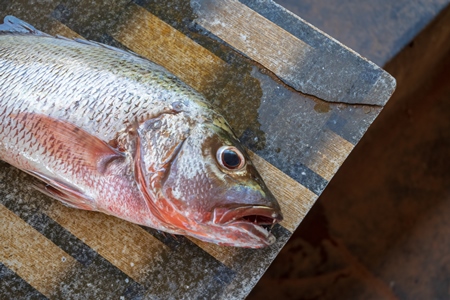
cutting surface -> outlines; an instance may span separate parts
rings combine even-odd
[[[273,229],[277,242],[269,248],[257,250],[221,247],[181,236],[175,237],[98,213],[70,209],[32,189],[27,176],[4,162],[0,163],[0,230],[3,243],[0,247],[0,298],[30,297],[75,299],[86,298],[167,299],[171,298],[240,299],[247,295],[279,252],[345,159],[381,110],[393,91],[395,83],[387,73],[271,1],[253,7],[244,1],[95,1],[49,1],[36,3],[24,0],[0,6],[0,17],[11,14],[50,34],[90,39],[133,51],[162,65],[203,94],[221,110],[246,147],[251,151],[254,162],[281,205],[286,219]],[[269,8],[278,12],[278,17],[290,21],[279,25],[278,20],[264,13]]]

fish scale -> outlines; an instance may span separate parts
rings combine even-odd
[[[44,37],[14,36],[2,36],[2,53],[9,53],[2,60],[0,72],[11,76],[2,77],[2,86],[7,86],[14,90],[9,92],[13,107],[19,107],[23,110],[28,109],[29,103],[35,104],[40,96],[47,99],[40,107],[33,105],[33,110],[55,117],[62,117],[93,134],[102,134],[116,132],[123,128],[123,121],[144,114],[151,105],[151,112],[158,106],[162,108],[167,106],[167,99],[180,98],[180,92],[176,94],[167,89],[160,91],[154,91],[158,87],[171,82],[157,82],[153,85],[142,84],[120,75],[120,73],[131,73],[136,67],[125,65],[121,67],[126,70],[113,69],[105,70],[112,65],[107,60],[119,59],[122,55],[113,51],[106,51],[100,47],[84,45],[70,41]],[[102,99],[106,99],[110,102],[103,107],[102,115],[111,123],[107,129],[101,125],[86,120],[95,120],[95,114],[99,112],[93,109]],[[132,110],[128,116],[123,113],[129,99],[135,100],[136,95],[140,96],[141,101],[134,104],[137,109]],[[72,109],[76,100],[72,95],[77,95],[85,101],[78,109]],[[39,61],[35,61],[26,53],[34,52],[44,57]],[[157,75],[150,75],[146,79],[150,81],[161,78]],[[77,61],[65,66],[68,60],[68,56]],[[48,41],[37,43],[33,39],[47,39]],[[114,82],[115,86],[105,87],[105,83]],[[148,61],[142,60],[149,68],[153,67]],[[163,99],[151,98],[152,94],[156,94]],[[24,76],[27,77],[27,85],[24,85]],[[108,120],[115,116],[118,121]],[[82,53],[83,48],[89,48],[88,56],[86,49]],[[159,66],[155,72],[161,72]],[[131,62],[139,59],[135,57]],[[102,64],[103,70],[99,71]],[[14,53],[13,60],[11,53]],[[33,82],[33,86],[28,85]]]
[[[62,162],[49,160],[48,149],[32,140],[31,136],[25,140],[26,128],[8,117],[22,112],[43,114],[58,119],[63,119],[102,139],[111,140],[128,126],[125,121],[135,118],[139,119],[149,115],[158,113],[155,108],[162,106],[162,110],[167,110],[167,103],[150,97],[156,87],[142,84],[125,77],[121,78],[114,74],[120,74],[120,70],[109,71],[105,68],[100,72],[91,72],[97,60],[97,69],[101,69],[98,65],[108,60],[120,58],[122,54],[101,47],[82,44],[71,41],[45,37],[19,35],[15,36],[0,36],[2,52],[8,54],[1,57],[0,69],[2,88],[7,97],[2,97],[0,104],[1,120],[9,119],[6,124],[3,120],[0,126],[1,138],[0,158],[25,170],[29,163],[24,164],[20,157],[8,155],[10,147],[21,147],[23,153],[43,163],[33,171],[45,172],[49,165],[54,165],[52,173],[57,173],[78,188],[87,192],[89,188],[82,186],[93,179]],[[76,69],[70,69],[75,63],[64,65],[68,61],[67,57],[77,58]],[[124,64],[124,68],[129,68],[123,72],[128,74],[134,69],[143,69]],[[128,110],[129,115],[123,114],[130,102],[134,108]],[[29,60],[39,54],[44,56],[34,62]],[[136,99],[137,92],[141,101],[137,103],[127,99]],[[171,91],[158,91],[158,97]],[[141,60],[151,68],[151,62]],[[59,61],[55,55],[59,55],[63,60]],[[152,79],[161,77],[153,75]],[[79,49],[88,48],[84,52]],[[140,59],[132,57],[132,61]],[[99,197],[93,193],[91,197]],[[80,105],[74,104],[81,100]],[[184,95],[174,95],[179,98]],[[96,59],[102,55],[103,59]],[[69,88],[60,88],[65,85]],[[30,52],[35,54],[31,57]],[[156,66],[158,72],[160,67]]]
[[[0,158],[37,178],[33,184],[35,188],[71,207],[104,212],[132,222],[173,233],[190,235],[206,241],[226,245],[258,248],[273,244],[274,236],[260,226],[282,220],[282,216],[278,203],[265,185],[226,121],[208,103],[203,96],[182,82],[159,65],[125,51],[93,42],[52,37],[9,15],[0,27]],[[219,155],[224,147],[241,161],[238,168],[228,167],[225,159]]]

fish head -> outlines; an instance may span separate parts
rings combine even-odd
[[[176,224],[186,234],[194,236],[202,240],[223,245],[257,248],[271,245],[276,239],[267,228],[282,220],[281,209],[276,199],[267,187],[244,149],[231,130],[224,126],[218,126],[212,123],[204,123],[192,130],[181,146],[167,170],[161,182],[161,196],[160,203],[166,203],[162,206],[171,208],[160,212],[164,218],[172,220],[170,224]]]

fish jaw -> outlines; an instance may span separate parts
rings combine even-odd
[[[228,241],[220,243],[223,245],[235,246],[253,248],[259,248],[269,246],[275,242],[275,238],[270,230],[272,229],[274,225],[280,222],[283,218],[280,211],[270,207],[262,206],[243,206],[234,208],[226,207],[220,207],[214,210],[212,224],[226,235]],[[269,230],[265,229],[269,226]]]
[[[193,224],[190,230],[185,233],[203,241],[217,244],[223,246],[229,246],[255,249],[260,248],[267,247],[275,243],[276,239],[271,230],[275,224],[279,222],[280,219],[265,217],[267,216],[254,215],[252,210],[259,211],[263,209],[271,215],[277,214],[272,209],[264,207],[247,207],[243,208],[237,208],[227,211],[226,215],[231,215],[235,213],[240,214],[245,210],[249,215],[240,217],[226,223],[221,223],[220,217],[216,213],[215,219],[208,222]],[[282,217],[279,214],[277,218]],[[271,223],[270,227],[267,223]]]
[[[222,203],[211,207],[200,205],[197,201],[192,201],[186,206],[180,206],[180,201],[173,194],[171,188],[166,189],[163,197],[158,200],[160,209],[158,213],[162,215],[167,224],[177,224],[176,228],[174,233],[189,235],[204,241],[220,245],[250,248],[262,248],[272,245],[276,240],[271,231],[274,225],[282,221],[283,217],[280,208],[273,195],[268,190],[264,192],[251,186],[240,186],[235,189],[212,189],[209,194],[209,202]]]
[[[217,208],[214,210],[213,219],[213,224],[224,225],[229,224],[234,222],[238,222],[238,220],[243,220],[251,222],[255,224],[262,225],[271,225],[281,221],[283,218],[280,212],[272,208],[264,206],[241,206],[243,207],[227,208]]]
[[[158,201],[158,213],[162,218],[161,226],[165,226],[162,230],[170,231],[177,234],[189,235],[204,241],[220,245],[250,248],[260,248],[272,245],[276,239],[267,227],[271,228],[283,219],[280,208],[277,204],[270,206],[234,203],[217,206],[211,210],[205,208],[200,205],[180,206],[179,199],[176,199],[171,192],[171,189],[167,189],[163,196]],[[226,195],[219,192],[213,192],[216,196],[215,198],[211,197],[211,201],[219,199],[230,199]],[[242,192],[240,198],[234,190],[233,192],[233,198],[244,199],[248,196],[248,191]],[[264,203],[268,201],[260,194],[261,200],[253,200],[257,203]],[[267,193],[263,196],[267,197]]]
[[[178,211],[168,202],[164,201],[166,207],[171,205],[171,209],[162,210],[159,212],[163,217],[166,222],[161,222],[157,225],[153,224],[152,226],[164,231],[175,234],[188,235],[203,241],[216,244],[223,246],[228,246],[259,249],[260,248],[267,247],[275,243],[276,239],[271,231],[274,225],[280,222],[283,218],[280,212],[268,207],[258,206],[227,208],[217,208],[211,215],[212,219],[205,222],[197,222],[192,218],[186,217],[182,212]]]
[[[225,246],[229,246],[247,248],[260,248],[267,247],[275,243],[276,239],[272,233],[261,226],[247,222],[241,221],[237,221],[225,226],[221,227],[225,234],[223,239],[224,241],[217,243],[220,245]]]

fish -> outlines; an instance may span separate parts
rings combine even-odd
[[[161,66],[134,53],[97,42],[49,35],[13,16],[6,16],[0,29],[0,159],[34,177],[32,184],[34,188],[72,208],[102,212],[144,226],[177,235],[187,235],[203,241],[225,246],[260,248],[272,245],[276,240],[270,228],[284,219],[279,204],[264,182],[244,148],[226,120],[203,96]]]

